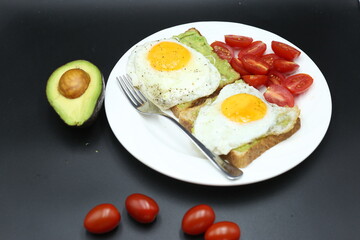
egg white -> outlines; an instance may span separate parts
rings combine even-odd
[[[129,58],[127,66],[127,72],[132,79],[133,85],[138,88],[155,104],[164,110],[168,109],[176,105],[194,100],[211,94],[218,88],[221,77],[219,72],[214,65],[209,62],[209,60],[200,53],[193,49],[173,39],[165,39],[156,41],[148,42],[142,45],[136,46]],[[162,41],[169,41],[178,43],[189,50],[191,54],[191,58],[188,65],[178,70],[170,71],[159,71],[153,68],[147,59],[147,55],[151,48]]]
[[[219,155],[228,154],[231,150],[253,141],[261,137],[273,134],[280,134],[289,131],[294,125],[299,114],[299,109],[296,107],[291,108],[285,107],[280,107],[274,104],[268,103],[264,98],[261,92],[241,81],[225,86],[220,92],[216,100],[201,108],[197,117],[194,123],[193,134],[210,150]],[[238,123],[230,120],[221,113],[221,103],[227,98],[238,93],[245,93],[254,95],[263,101],[267,107],[267,111],[265,115],[262,119],[246,123]]]

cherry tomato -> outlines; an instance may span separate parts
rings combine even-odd
[[[154,221],[157,216],[159,211],[159,207],[155,200],[143,194],[137,193],[135,193],[130,195],[126,198],[125,205],[127,211],[132,218],[138,222],[143,223],[150,223]]]
[[[273,68],[273,64],[274,60],[278,59],[282,59],[280,57],[273,53],[268,54],[264,55],[260,58],[264,61],[270,66],[270,70],[271,69]]]
[[[221,221],[223,222],[218,222],[209,227],[205,233],[205,240],[236,240],[240,239],[241,232],[240,228],[236,223],[227,221]]]
[[[245,55],[254,55],[259,57],[263,55],[263,54],[266,50],[267,47],[265,43],[261,41],[256,41],[254,42],[253,42],[247,47],[239,51],[238,56],[240,58]]]
[[[268,102],[277,104],[277,105],[282,107],[284,106],[293,107],[294,105],[294,97],[290,91],[286,88],[280,85],[275,84],[271,84],[273,85],[268,86],[266,92],[265,90],[264,96],[265,98]]]
[[[298,57],[300,57],[299,56],[301,52],[293,47],[281,42],[276,41],[272,41],[271,46],[271,47],[275,54],[287,60],[292,61]]]
[[[225,40],[226,44],[227,44],[232,47],[237,48],[243,48],[248,46],[252,43],[253,39],[251,37],[236,35],[225,35]]]
[[[94,207],[94,208],[89,211],[84,220],[84,226],[89,232],[97,234],[100,234],[112,231],[114,229],[119,225],[121,218],[121,216],[119,212],[115,206],[111,204],[101,204]]]
[[[284,74],[281,73],[275,70],[270,70],[267,75],[268,77],[267,85],[276,84],[281,85],[282,83],[285,79],[285,78]]]
[[[214,222],[215,220],[215,213],[213,209],[209,206],[205,204],[200,204],[202,205],[197,205],[189,209],[184,215],[182,221],[182,230],[187,234],[192,235],[196,235],[204,233]]]
[[[259,88],[259,87],[264,85],[266,84],[268,80],[268,76],[266,75],[246,75],[242,76],[242,78],[245,82],[251,86],[256,87],[254,88]]]
[[[240,59],[234,57],[230,62],[230,64],[234,70],[238,72],[241,76],[245,75],[249,75],[250,74],[244,67]]]
[[[274,69],[278,71],[278,72],[290,74],[296,71],[299,67],[299,65],[294,62],[285,60],[283,59],[276,59],[275,61],[274,59],[273,65]]]
[[[268,72],[270,68],[270,66],[259,57],[258,57],[254,55],[245,55],[241,57],[241,62],[242,62],[245,69],[249,72],[253,74],[260,75],[266,75]]]
[[[297,74],[287,77],[282,84],[284,86],[292,93],[296,95],[304,92],[309,89],[313,82],[313,78],[309,75],[308,74],[300,73],[301,74]]]
[[[211,46],[217,55],[222,59],[224,59],[230,62],[234,55],[234,52],[232,48],[228,45],[224,43],[219,41],[216,41],[212,43]]]

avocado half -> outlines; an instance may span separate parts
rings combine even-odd
[[[95,65],[85,60],[77,60],[68,63],[60,67],[53,72],[47,81],[46,90],[47,98],[50,104],[65,123],[70,126],[86,126],[92,123],[97,116],[102,106],[104,98],[105,86],[103,75]]]

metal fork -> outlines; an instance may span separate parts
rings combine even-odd
[[[137,89],[133,87],[132,82],[130,76],[127,75],[125,76],[116,77],[120,87],[133,107],[141,114],[154,115],[159,115],[165,117],[174,123],[183,130],[192,141],[209,160],[219,169],[224,173],[226,177],[232,180],[238,179],[243,173],[240,169],[234,166],[229,162],[225,160],[214,154],[208,149],[194,136],[182,126],[179,122],[169,115],[162,111],[155,105],[150,101]]]

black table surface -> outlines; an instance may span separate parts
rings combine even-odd
[[[183,234],[180,227],[183,214],[191,207],[198,204],[209,204],[214,208],[218,221],[232,221],[238,223],[242,231],[241,239],[356,239],[360,234],[360,150],[358,139],[360,124],[359,98],[360,76],[360,8],[357,0],[230,0],[226,1],[214,0],[191,1],[187,0],[134,0],[112,1],[82,0],[64,1],[35,0],[31,1],[1,0],[0,5],[0,81],[1,91],[0,112],[0,239],[203,239],[203,236],[190,237]],[[48,103],[45,92],[46,82],[53,70],[67,62],[77,59],[86,59],[96,64],[102,72],[106,81],[113,67],[123,54],[138,41],[159,30],[181,24],[197,21],[225,21],[242,23],[258,27],[275,33],[295,44],[310,56],[324,74],[331,92],[333,108],[330,126],[322,142],[308,158],[292,170],[269,180],[244,186],[220,187],[198,185],[180,181],[161,174],[135,159],[119,142],[109,126],[104,107],[91,127],[79,129],[68,127],[60,120]],[[123,216],[119,228],[108,234],[98,236],[87,233],[83,226],[83,220],[87,212],[96,205],[106,202],[116,205]],[[156,221],[150,225],[137,224],[126,213],[124,203],[127,196],[136,192],[146,194],[154,198],[160,206],[160,213]]]

